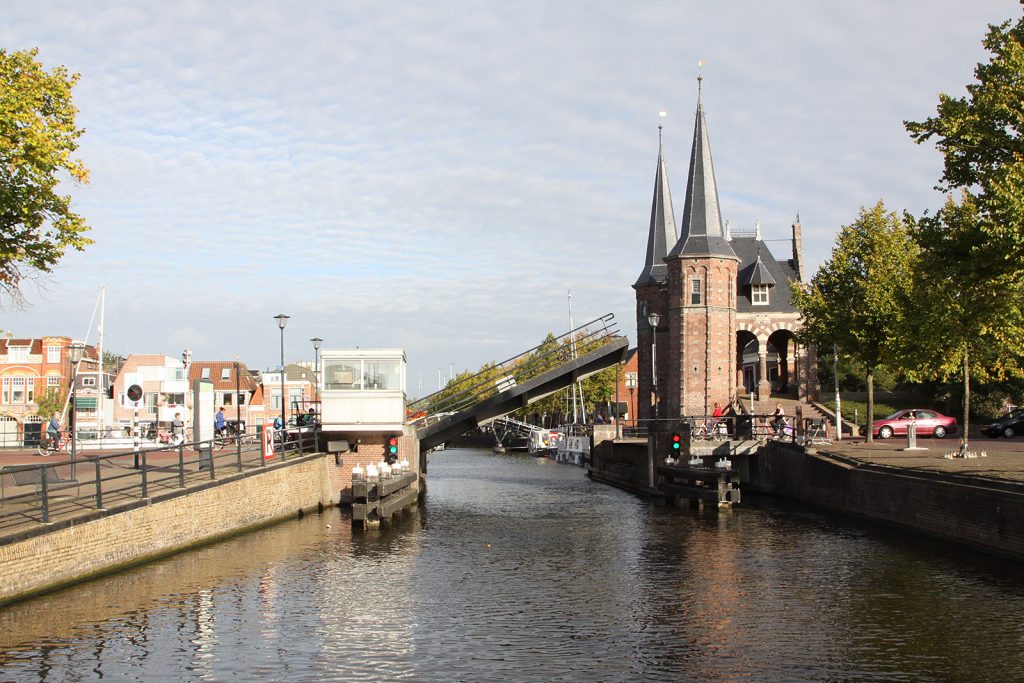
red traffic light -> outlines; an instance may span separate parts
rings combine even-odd
[[[677,433],[672,433],[672,446],[675,451],[681,448],[681,436]]]
[[[397,455],[398,451],[398,443],[399,441],[397,437],[390,437],[388,441],[388,453],[392,455]]]

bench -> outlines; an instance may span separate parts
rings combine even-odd
[[[10,474],[16,486],[34,486],[37,495],[41,494],[43,484],[40,469],[31,469],[29,470],[9,470],[5,473]],[[57,490],[76,487],[76,497],[80,491],[80,482],[76,479],[62,479],[54,467],[48,467],[43,470],[48,493]]]

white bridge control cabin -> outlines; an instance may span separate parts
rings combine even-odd
[[[388,349],[324,349],[321,353],[321,422],[324,432],[385,432],[401,434],[404,428],[406,401],[406,360],[404,349],[392,348]]]

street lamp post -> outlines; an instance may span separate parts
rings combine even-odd
[[[190,369],[192,362],[192,350],[187,348],[182,351],[183,371],[183,376],[185,383],[185,394],[184,392],[186,420],[183,428],[186,432],[182,435],[184,443],[188,441],[187,435],[188,429],[187,423],[190,419],[191,414],[189,397],[191,388],[190,377]]]
[[[315,402],[319,403],[320,398],[319,393],[319,377],[320,379],[319,371],[319,349],[323,341],[320,337],[315,337],[310,340],[312,342],[314,349],[315,372],[314,377],[315,385],[314,390],[315,398]]]
[[[633,401],[634,392],[637,386],[637,373],[633,372],[625,372],[625,385],[630,395],[629,404],[629,413],[634,427],[636,427],[636,422],[635,407]]]
[[[72,368],[71,395],[69,418],[69,426],[71,437],[71,455],[70,474],[72,479],[76,479],[77,439],[76,435],[77,429],[77,422],[76,418],[77,406],[77,377],[78,365],[83,357],[85,349],[84,343],[78,342],[74,342],[69,346],[68,355]]]
[[[280,314],[274,317],[278,322],[280,333],[280,349],[281,371],[282,430],[285,430],[286,426],[285,379],[284,352],[284,330],[290,316]]]
[[[658,417],[658,400],[657,377],[656,350],[656,333],[660,318],[659,313],[650,313],[648,316],[648,321],[652,329],[652,386],[654,401],[654,415],[656,421]]]

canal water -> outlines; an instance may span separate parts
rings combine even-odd
[[[1008,681],[1024,679],[1024,586],[1021,567],[771,499],[745,499],[743,508],[721,513],[661,508],[618,490],[589,482],[582,469],[522,455],[499,455],[477,450],[452,450],[431,454],[426,501],[389,528],[356,531],[345,512],[332,509],[0,610],[0,681],[156,680],[383,681],[738,681]]]

